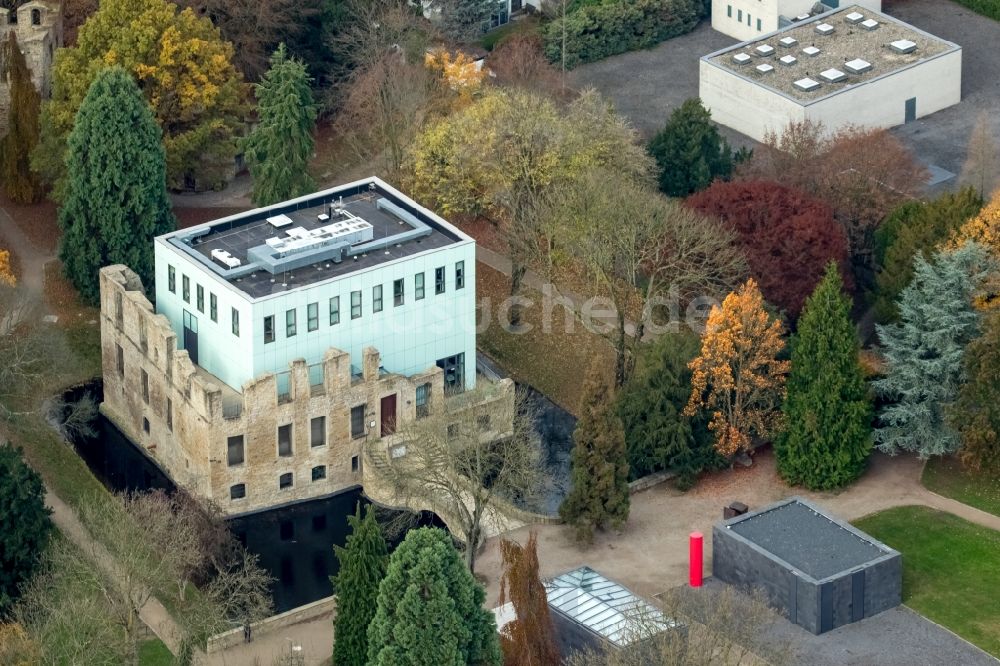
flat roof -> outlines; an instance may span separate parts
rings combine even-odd
[[[725,527],[816,580],[820,580],[878,559],[894,552],[856,529],[825,514],[818,508],[798,498],[794,498],[728,521]]]
[[[958,45],[939,38],[882,13],[852,5],[817,15],[756,39],[717,51],[702,58],[708,62],[805,104],[858,84],[865,83],[940,55],[961,49]],[[821,75],[832,69],[846,75],[838,81],[831,81]],[[796,86],[796,81],[811,79],[820,83],[817,87]],[[902,41],[911,42],[914,48],[895,49],[891,44]],[[757,48],[767,45],[774,49],[764,56]],[[772,65],[773,69],[761,72],[757,67],[762,64]],[[848,68],[847,64],[860,65],[860,60],[871,66]],[[862,25],[871,20],[877,24],[870,30]],[[832,26],[832,32],[822,34],[816,30],[822,26],[824,33]],[[736,59],[741,53],[749,57]]]
[[[369,178],[270,206],[245,212],[161,236],[157,239],[194,260],[204,268],[254,299],[289,291],[353,273],[430,250],[438,249],[472,239],[450,224],[377,178]]]

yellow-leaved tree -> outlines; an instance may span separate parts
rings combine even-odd
[[[689,365],[692,371],[692,393],[684,413],[691,416],[703,409],[710,413],[709,429],[714,433],[716,450],[726,458],[750,449],[753,439],[771,436],[780,424],[780,409],[784,396],[785,378],[790,366],[790,362],[777,358],[784,347],[781,323],[766,312],[761,292],[751,278],[735,292],[728,294],[721,307],[715,306],[709,315],[700,353]]]
[[[33,154],[32,165],[46,180],[56,185],[55,197],[60,198],[65,172],[66,142],[81,103],[98,72],[111,65],[121,65],[135,78],[163,133],[167,164],[167,185],[174,189],[207,189],[223,185],[237,151],[236,142],[248,111],[248,88],[232,63],[233,45],[223,40],[210,19],[165,0],[102,0],[100,7],[81,27],[76,46],[60,49],[54,58],[52,98],[42,106],[41,141]]]
[[[473,97],[481,91],[487,73],[486,69],[479,64],[466,54],[460,52],[454,55],[442,47],[429,51],[425,56],[425,66],[439,75],[450,90],[454,92],[457,97],[455,107],[460,108],[466,105]]]
[[[1000,259],[1000,189],[994,195],[991,201],[982,209],[978,215],[962,225],[944,245],[943,249],[951,251],[957,250],[970,240],[986,247],[995,258]],[[993,275],[988,277],[983,286],[981,293],[975,297],[974,301],[977,307],[984,310],[997,308],[1000,304],[1000,275]]]
[[[0,285],[13,286],[16,284],[16,277],[14,274],[9,251],[0,249]]]

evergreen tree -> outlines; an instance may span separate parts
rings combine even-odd
[[[334,644],[333,653],[334,663],[340,666],[363,666],[367,663],[368,643],[368,628],[374,616],[379,585],[385,575],[388,562],[387,547],[369,504],[362,519],[360,505],[357,505],[355,514],[347,518],[351,531],[344,547],[333,546],[340,566],[338,574],[331,579],[337,599],[337,611],[334,621]]]
[[[607,525],[619,530],[628,519],[630,503],[628,484],[629,467],[627,459],[623,426],[614,409],[614,393],[596,361],[590,368],[584,388],[579,420],[574,433],[574,446],[571,456],[571,489],[558,510],[565,523],[575,526],[577,538],[582,541],[592,540],[594,528],[602,528]]]
[[[38,178],[30,169],[30,156],[39,139],[40,96],[33,83],[23,54],[20,49],[15,31],[11,30],[7,40],[0,48],[0,80],[8,86],[10,102],[8,116],[8,132],[0,142],[0,180],[7,195],[12,201],[20,203],[32,203],[38,200],[42,191]]]
[[[798,332],[791,344],[791,369],[786,386],[786,396],[783,408],[785,428],[774,443],[779,473],[791,485],[803,485],[812,490],[827,490],[843,486],[855,480],[862,472],[871,449],[871,404],[858,356],[859,344],[856,331],[850,319],[850,301],[842,290],[842,282],[837,265],[830,263],[823,278],[807,301],[799,321]]]
[[[468,42],[478,39],[490,26],[492,17],[499,14],[505,7],[497,0],[433,0],[433,4],[440,12],[440,29],[448,39],[457,42]]]
[[[699,416],[691,417],[682,413],[691,393],[691,371],[688,364],[697,356],[700,347],[698,338],[688,334],[662,335],[643,347],[633,375],[618,395],[616,410],[623,424],[630,475],[632,479],[669,469],[677,473],[677,482],[680,487],[690,487],[700,470],[717,465],[721,459],[715,451],[705,420]]]
[[[0,444],[0,618],[7,614],[18,594],[19,587],[29,579],[38,566],[52,530],[50,514],[44,503],[44,488],[40,476],[24,462],[21,450],[6,444]]]
[[[116,66],[104,70],[96,76],[78,113],[69,141],[67,191],[57,219],[63,232],[60,254],[66,274],[87,301],[96,302],[99,294],[99,268],[110,264],[121,263],[131,267],[150,289],[153,281],[153,237],[174,230],[176,225],[165,188],[165,162],[160,130],[136,83],[124,69]]]
[[[977,335],[979,316],[972,303],[977,290],[996,265],[982,245],[970,242],[952,252],[938,252],[930,263],[920,253],[915,259],[913,280],[903,292],[899,304],[900,324],[877,327],[887,362],[887,376],[875,383],[876,391],[890,403],[879,414],[881,425],[875,432],[875,441],[880,450],[892,454],[902,451],[915,451],[923,458],[955,451],[959,443],[957,434],[946,421],[946,411],[955,399],[963,377],[963,356],[966,345]]]
[[[390,558],[387,572],[379,587],[376,612],[369,628],[368,663],[372,666],[499,666],[502,658],[493,614],[483,608],[485,592],[465,566],[446,532],[431,527],[411,530]]]
[[[255,85],[255,93],[258,100],[258,122],[244,143],[245,156],[253,179],[252,199],[255,204],[264,206],[304,195],[315,190],[315,185],[306,168],[313,151],[313,133],[317,112],[310,86],[311,80],[302,61],[288,56],[285,45],[281,44],[271,57],[271,66],[260,83]]]
[[[992,313],[985,323],[983,335],[970,343],[965,354],[966,383],[962,386],[950,416],[950,423],[961,437],[960,458],[966,467],[992,478],[1000,479],[1000,383],[997,379],[1000,375],[1000,314]]]
[[[660,190],[668,196],[683,197],[706,188],[717,177],[728,178],[733,169],[733,154],[728,144],[711,120],[710,114],[698,97],[687,100],[672,113],[665,126],[651,141],[648,147],[660,170],[659,183]]]

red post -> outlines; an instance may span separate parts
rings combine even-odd
[[[703,571],[703,535],[699,532],[692,532],[689,537],[689,583],[691,587],[702,587]]]

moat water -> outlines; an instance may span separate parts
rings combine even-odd
[[[306,501],[230,519],[229,528],[248,550],[258,556],[260,564],[275,580],[272,590],[276,612],[282,612],[333,594],[329,577],[339,570],[332,546],[344,544],[349,533],[347,518],[359,503],[363,506],[370,504],[359,487],[323,498]],[[108,420],[99,414],[94,424],[95,436],[75,439],[74,448],[98,479],[113,491],[141,491],[160,489],[172,492],[176,487],[163,471]],[[538,415],[538,429],[542,444],[546,483],[528,508],[545,513],[555,513],[568,488],[571,435],[576,419],[541,395],[528,390]],[[64,399],[67,403],[78,401],[87,393],[98,403],[102,400],[102,386],[99,380],[66,392]],[[433,513],[425,512],[408,525],[444,525]],[[383,523],[398,524],[402,512],[379,509],[378,516]],[[389,546],[397,544],[405,534],[396,533]]]

